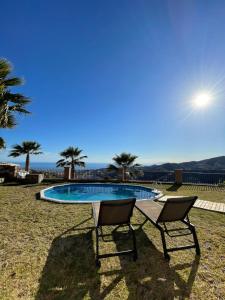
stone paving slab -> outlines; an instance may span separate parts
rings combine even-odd
[[[197,199],[193,207],[198,208],[215,212],[225,213],[225,203],[221,203],[209,201],[198,199]],[[169,198],[178,198],[183,196],[167,196],[165,195],[158,199],[158,201],[163,202],[164,202]]]

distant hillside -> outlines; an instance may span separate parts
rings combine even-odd
[[[172,171],[176,169],[182,169],[188,171],[225,171],[225,156],[219,156],[221,157],[217,157],[203,160],[199,161],[194,161],[178,163],[165,163],[161,165],[157,165],[149,166],[144,167],[144,171]]]

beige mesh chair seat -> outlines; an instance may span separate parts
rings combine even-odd
[[[136,260],[137,258],[136,242],[135,233],[130,223],[130,218],[131,218],[136,200],[135,197],[131,199],[127,199],[110,201],[105,201],[92,203],[93,215],[95,224],[96,232],[96,265],[100,267],[100,258],[103,258],[127,254],[133,254],[133,259]],[[129,250],[112,253],[103,254],[99,255],[99,237],[103,238],[103,234],[102,227],[105,226],[116,226],[119,225],[127,225],[129,228],[129,232],[131,232],[133,240],[133,249]]]
[[[139,209],[139,210],[143,210],[148,217],[151,218],[152,222],[157,223],[157,221],[162,209],[162,206],[159,204],[153,201],[148,201],[144,200],[146,201],[138,201],[135,205],[135,207]]]
[[[188,196],[186,197],[168,198],[164,205],[161,205],[153,201],[140,201],[136,202],[135,207],[146,217],[146,221],[143,224],[148,220],[160,230],[165,258],[170,259],[168,252],[187,249],[195,248],[198,255],[200,254],[200,250],[198,241],[197,236],[194,225],[190,223],[189,219],[188,214],[197,199],[197,196],[188,197]],[[187,235],[192,234],[194,241],[193,245],[184,246],[173,248],[167,248],[166,244],[165,235],[164,233],[168,234],[171,237],[175,237]],[[179,228],[169,229],[166,227],[166,223],[171,222],[175,222],[180,221],[186,225],[188,225],[184,228]],[[172,232],[178,232],[178,234],[173,235],[169,234]],[[161,224],[164,226],[162,228]]]

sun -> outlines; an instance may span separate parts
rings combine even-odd
[[[212,99],[212,97],[210,93],[208,92],[200,92],[202,93],[198,93],[193,99],[193,105],[197,108],[202,108],[207,107],[210,103]]]

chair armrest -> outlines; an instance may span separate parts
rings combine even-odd
[[[94,202],[92,203],[92,207],[93,215],[96,228],[98,225],[98,221],[100,209],[100,202]]]

